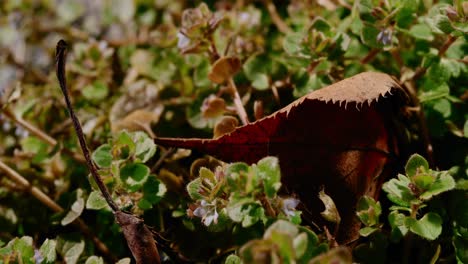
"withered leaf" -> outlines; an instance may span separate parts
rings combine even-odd
[[[341,219],[341,223],[337,239],[340,243],[352,240],[358,236],[359,222],[355,216],[355,209],[358,199],[365,194],[375,197],[378,193],[383,179],[393,172],[392,162],[398,151],[393,124],[394,117],[406,96],[403,90],[393,78],[383,73],[365,72],[313,92],[299,99],[282,109],[260,120],[238,128],[230,133],[215,139],[200,139],[156,138],[155,143],[159,145],[199,150],[228,162],[239,161],[253,163],[268,155],[279,157],[282,174],[282,179],[286,192],[296,193],[304,204],[309,208],[310,215],[305,214],[304,218],[315,222],[320,226],[327,224],[319,213],[325,209],[317,195],[323,185],[337,206]]]
[[[226,134],[233,132],[239,124],[238,119],[234,117],[230,116],[224,116],[222,119],[217,122],[214,128],[213,138],[217,138]]]
[[[160,258],[152,232],[149,229],[144,223],[144,221],[133,215],[120,211],[115,211],[114,214],[116,220],[121,227],[128,244],[136,263],[160,263]]]
[[[241,63],[239,59],[235,57],[221,57],[213,64],[211,70],[208,75],[208,78],[213,82],[219,84],[221,84],[225,82],[230,78],[234,76],[240,69],[241,67]]]
[[[214,95],[211,95],[205,99],[201,107],[202,116],[205,118],[215,118],[221,116],[226,110],[226,105],[225,100]]]

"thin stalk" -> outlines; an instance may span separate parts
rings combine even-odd
[[[166,158],[167,158],[176,152],[176,148],[170,148],[166,150],[165,150],[163,154],[160,157],[153,167],[151,168],[151,172],[155,173],[159,170],[163,163]]]
[[[362,64],[366,64],[374,59],[376,55],[380,52],[380,49],[374,48],[372,49],[371,49],[367,55],[359,62]]]
[[[449,35],[448,39],[446,41],[439,50],[438,55],[440,57],[444,56],[449,47],[457,40],[457,37],[455,36]]]
[[[66,54],[66,49],[67,45],[64,40],[60,40],[57,45],[57,51],[56,58],[57,68],[56,66],[57,77],[59,81],[60,87],[64,96],[67,107],[79,140],[80,146],[83,152],[88,168],[90,171],[93,178],[101,192],[103,196],[113,211],[119,211],[118,207],[112,199],[110,194],[107,188],[102,180],[99,175],[96,167],[91,158],[90,152],[87,145],[81,125],[73,109],[68,91],[66,84],[65,72]]]
[[[240,118],[243,125],[247,125],[249,122],[248,117],[246,111],[244,107],[241,99],[236,86],[232,78],[229,78],[228,83],[232,90],[234,104],[236,108],[236,110]]]

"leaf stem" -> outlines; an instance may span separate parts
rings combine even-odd
[[[64,96],[66,104],[76,132],[80,145],[88,167],[94,180],[108,204],[114,212],[119,211],[119,209],[115,203],[112,199],[110,194],[107,188],[98,173],[97,168],[92,161],[91,157],[80,122],[76,116],[73,108],[71,103],[68,91],[66,84],[65,71],[66,53],[67,45],[65,41],[61,40],[57,43],[56,54],[56,71],[57,77],[59,81],[60,87]]]
[[[362,64],[366,64],[374,59],[376,55],[380,52],[380,49],[376,48],[372,48],[374,49],[371,49],[368,53],[360,62]]]
[[[151,172],[155,173],[159,170],[163,163],[166,158],[167,158],[176,152],[177,149],[175,148],[170,148],[166,150],[165,150],[163,154],[162,153],[160,157],[158,160],[151,169]]]
[[[439,50],[438,55],[440,57],[444,56],[449,47],[457,40],[457,37],[455,36],[449,35],[448,39],[445,42]]]
[[[406,81],[402,86],[405,90],[410,98],[413,109],[418,109],[416,114],[418,119],[421,138],[425,147],[426,157],[430,166],[430,167],[434,167],[435,164],[432,144],[430,138],[426,120],[423,108],[421,104],[417,95],[417,92],[413,85],[414,81],[414,76],[412,81]]]
[[[233,80],[233,78],[229,78],[228,83],[228,84],[231,88],[232,89],[233,99],[237,112],[240,118],[243,125],[247,125],[249,122],[248,117],[246,111],[244,107],[241,99],[236,86]]]

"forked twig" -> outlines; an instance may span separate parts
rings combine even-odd
[[[66,105],[73,123],[79,142],[89,170],[101,193],[112,210],[117,222],[121,227],[133,256],[137,263],[160,263],[160,259],[155,240],[149,228],[145,225],[143,220],[131,214],[121,211],[112,199],[109,191],[99,175],[96,165],[92,161],[89,149],[88,149],[83,131],[79,121],[73,109],[66,84],[65,69],[67,45],[65,41],[61,40],[57,43],[56,52],[56,71],[59,84],[65,99]]]

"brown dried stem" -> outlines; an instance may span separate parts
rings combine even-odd
[[[109,205],[114,212],[119,210],[117,206],[114,201],[113,201],[109,192],[99,175],[96,167],[91,158],[90,152],[87,146],[82,128],[80,123],[73,109],[66,84],[65,72],[66,50],[67,44],[62,40],[58,42],[57,47],[56,61],[57,65],[56,72],[57,70],[57,77],[59,81],[60,87],[64,96],[67,107],[79,140],[80,146],[81,147],[89,170],[104,197]]]

